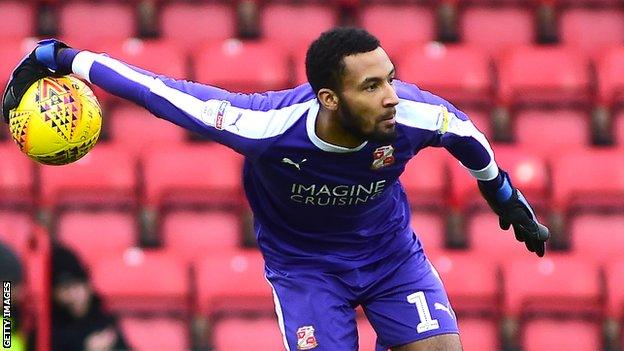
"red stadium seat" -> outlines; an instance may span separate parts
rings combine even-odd
[[[618,207],[624,202],[624,165],[621,161],[622,155],[622,150],[614,149],[587,149],[583,150],[570,150],[552,161],[553,189],[553,205],[561,210],[566,210],[571,207],[575,208]]]
[[[505,302],[505,313],[514,316],[533,313],[565,313],[569,314],[586,313],[600,313],[602,292],[599,276],[598,265],[586,260],[584,256],[575,256],[571,254],[557,254],[552,252],[542,258],[533,257],[519,259],[507,262],[503,267]]]
[[[41,196],[42,204],[47,207],[52,206],[72,204],[106,205],[135,204],[136,179],[135,174],[135,162],[127,152],[110,145],[97,145],[88,154],[81,159],[71,164],[62,167],[48,166],[42,166],[40,171],[41,179]]]
[[[293,59],[295,67],[294,71],[295,71],[294,83],[297,85],[303,84],[308,82],[307,79],[305,66],[305,62],[308,46],[302,45],[297,45],[293,50]]]
[[[411,205],[414,207],[435,207],[439,208],[445,205],[448,184],[446,163],[450,156],[445,150],[431,148],[422,151],[408,163],[403,174],[401,175],[400,180],[405,190]]]
[[[19,147],[13,142],[0,144],[0,158],[4,160],[4,164],[0,169],[0,204],[4,206],[18,207],[29,207],[34,205],[34,191],[35,177],[34,169],[35,163],[24,154],[19,151]]]
[[[511,229],[507,231],[502,230],[499,225],[499,217],[492,212],[482,212],[469,217],[466,222],[466,231],[470,252],[479,257],[485,257],[499,264],[514,260],[522,257],[526,258],[533,257],[534,253],[529,252],[523,243],[517,241]]]
[[[573,148],[577,149],[590,144],[591,139],[588,113],[582,110],[563,109],[559,110],[532,110],[521,110],[514,117],[514,129],[516,141],[524,148],[548,159],[556,157],[564,150]],[[553,138],[553,131],[561,135],[565,135],[565,137],[559,138]]]
[[[587,52],[596,51],[608,45],[615,45],[624,43],[624,12],[613,8],[607,9],[572,8],[567,10],[562,11],[560,15],[560,35],[561,41],[565,44],[577,46]]]
[[[0,242],[10,247],[18,256],[23,257],[27,253],[29,246],[29,242],[34,226],[34,220],[31,214],[23,212],[9,211],[0,211]]]
[[[137,244],[138,234],[138,225],[135,216],[131,213],[108,211],[91,212],[79,211],[64,212],[58,219],[57,228],[57,239],[66,246],[75,252],[87,267],[91,267],[101,258],[108,255],[120,255],[127,249]]]
[[[596,323],[588,322],[581,320],[570,319],[566,320],[556,319],[539,319],[527,322],[522,333],[522,338],[523,350],[528,351],[539,351],[556,350],[577,351],[598,350],[602,349],[601,341],[602,337],[600,326]]]
[[[164,252],[154,251],[144,251],[134,247],[119,255],[114,255],[101,259],[93,265],[91,277],[95,290],[100,293],[107,307],[116,312],[171,312],[186,313],[189,309],[189,292],[190,282],[186,265],[174,256]]]
[[[432,9],[412,4],[372,4],[361,9],[360,24],[367,30],[380,39],[381,45],[392,58],[401,52],[404,44],[422,43],[435,40],[435,17]]]
[[[411,217],[411,224],[415,231],[417,236],[426,249],[432,249],[437,251],[443,249],[445,245],[445,225],[443,216],[438,213],[429,211],[413,211]]]
[[[116,145],[132,155],[134,157],[141,157],[153,149],[159,148],[164,149],[183,143],[187,134],[184,129],[169,122],[156,117],[145,109],[136,105],[125,103],[117,106],[109,112],[109,127],[112,142]]]
[[[140,351],[166,350],[177,351],[184,351],[190,349],[190,340],[188,327],[184,321],[172,318],[162,317],[150,317],[146,318],[136,317],[122,317],[119,321],[122,333],[126,338],[130,346],[133,350]]]
[[[163,6],[160,17],[160,27],[163,38],[174,41],[182,46],[188,53],[192,47],[200,44],[204,41],[211,40],[223,40],[235,36],[236,18],[234,9],[231,5],[223,3],[187,2],[166,2]]]
[[[596,66],[598,82],[598,94],[599,102],[606,105],[610,105],[624,102],[624,47],[619,46],[615,46],[610,49],[605,51],[603,54],[596,58]]]
[[[224,41],[209,43],[198,48],[194,55],[195,69],[195,77],[197,81],[214,85],[228,90],[245,93],[284,89],[288,86],[290,80],[288,66],[288,56],[279,44],[269,41],[244,42],[234,39]]]
[[[400,79],[418,84],[422,89],[431,91],[449,100],[460,104],[475,103],[487,103],[491,101],[490,71],[489,60],[483,52],[477,48],[465,46],[454,46],[437,43],[430,43],[425,45],[418,45],[406,46],[401,52],[396,61]]]
[[[241,241],[241,235],[242,231],[240,218],[234,212],[216,211],[174,211],[163,216],[161,229],[164,248],[183,260],[190,262],[212,254],[216,252],[229,251],[238,247]]]
[[[30,2],[10,1],[0,1],[0,13],[5,15],[0,23],[0,39],[21,39],[27,37],[35,36],[36,21],[35,10],[35,3]]]
[[[65,3],[60,7],[59,20],[58,24],[60,34],[64,40],[66,40],[70,46],[84,48],[89,48],[99,40],[108,39],[121,39],[135,36],[136,30],[135,15],[133,5],[128,3],[118,2],[96,2],[79,1]]]
[[[617,115],[615,119],[615,127],[614,129],[615,139],[617,143],[620,147],[624,146],[624,111],[623,111]]]
[[[282,43],[291,48],[297,45],[304,44],[308,45],[321,34],[320,33],[333,27],[337,22],[337,15],[331,5],[312,4],[304,3],[295,3],[291,4],[285,3],[269,3],[262,8],[260,16],[261,24],[261,32],[264,37],[273,41]]]
[[[621,288],[624,286],[624,261],[620,259],[605,266],[605,270],[607,295],[606,313],[608,317],[611,317],[617,320],[621,320],[624,316],[624,289]]]
[[[497,270],[491,259],[474,255],[467,251],[447,251],[430,252],[428,256],[440,275],[455,311],[460,314],[465,312],[472,313],[485,313],[494,314],[498,313],[499,307],[500,291]]]
[[[531,44],[535,38],[534,21],[534,16],[530,8],[514,7],[492,7],[470,6],[460,13],[459,25],[460,23],[459,33],[463,41],[467,44],[475,46],[484,51],[490,54],[495,54],[510,46],[524,45]]]
[[[357,323],[359,351],[375,351],[377,336],[375,331],[368,320],[364,318],[358,318]]]
[[[242,201],[242,190],[241,186],[242,176],[242,157],[224,146],[215,143],[206,145],[196,145],[169,147],[152,151],[144,157],[145,202],[150,205],[182,204],[197,203],[216,205],[240,205]]]
[[[621,256],[624,251],[624,214],[597,214],[588,213],[571,217],[569,228],[571,245],[574,252],[585,256],[589,259],[604,263],[617,258]],[[600,240],[595,236],[600,233]]]
[[[271,289],[265,278],[264,271],[264,263],[260,252],[255,250],[237,250],[228,252],[224,251],[208,255],[196,263],[197,311],[203,314],[211,314],[218,311],[239,311],[243,310],[264,311],[273,311],[273,299]]]
[[[499,73],[498,100],[504,104],[539,104],[584,103],[589,102],[590,90],[589,63],[587,57],[580,51],[564,47],[538,47],[526,46],[508,49],[498,58],[497,63]]]
[[[279,350],[284,349],[284,345],[283,338],[275,318],[267,317],[254,318],[236,317],[227,317],[216,320],[213,331],[213,341],[214,351],[236,351],[259,350]]]
[[[538,204],[546,201],[548,194],[548,179],[547,166],[545,160],[537,154],[523,147],[500,145],[494,144],[492,148],[494,152],[495,159],[499,167],[508,172],[515,187],[519,187],[532,203]],[[450,168],[452,177],[451,184],[453,204],[461,208],[468,209],[472,208],[481,209],[489,209],[486,202],[479,193],[476,179],[470,175],[469,171],[458,162],[451,162]]]
[[[33,39],[21,39],[15,38],[11,39],[5,38],[0,38],[0,86],[3,91],[10,77],[11,72],[16,68],[22,58],[32,50],[36,45],[36,41]]]
[[[458,320],[462,345],[462,349],[466,351],[475,351],[496,350],[500,350],[498,338],[499,332],[497,323],[491,319],[471,317],[463,317],[459,316]]]

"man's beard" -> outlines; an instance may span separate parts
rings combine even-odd
[[[361,119],[354,115],[345,100],[341,97],[339,101],[339,122],[346,131],[363,140],[368,140],[378,142],[382,144],[386,144],[391,143],[396,140],[397,134],[396,127],[388,132],[384,132],[378,128],[378,123],[376,122],[373,131],[369,133],[365,133],[362,129],[361,122],[360,124]]]

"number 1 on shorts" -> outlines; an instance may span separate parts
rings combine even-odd
[[[415,304],[417,310],[420,318],[420,322],[417,326],[417,332],[421,333],[432,330],[439,329],[439,323],[437,319],[432,319],[431,315],[426,299],[425,295],[423,291],[419,291],[414,293],[407,296],[407,301],[411,304]]]

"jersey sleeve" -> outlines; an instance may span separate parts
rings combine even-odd
[[[153,73],[127,64],[102,54],[97,54],[87,51],[80,51],[72,61],[72,70],[75,74],[113,94],[144,107],[156,116],[225,145],[250,158],[256,158],[269,146],[271,142],[294,124],[307,110],[315,97],[308,84],[293,89],[257,94],[246,94],[234,93],[212,86],[160,76]]]
[[[496,178],[499,172],[491,147],[485,136],[476,128],[467,115],[445,100],[426,91],[422,91],[414,85],[399,81],[395,83],[400,102],[396,109],[403,110],[396,114],[403,116],[398,122],[408,126],[408,137],[416,150],[429,146],[446,148],[477,180],[490,180]]]

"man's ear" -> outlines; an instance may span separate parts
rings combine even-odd
[[[333,90],[326,88],[321,88],[317,94],[317,98],[322,106],[331,111],[336,111],[339,106],[339,98],[337,94]]]

